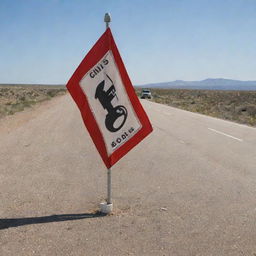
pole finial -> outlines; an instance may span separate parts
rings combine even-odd
[[[105,23],[106,21],[106,28],[110,27],[109,26],[110,21],[111,23],[111,17],[109,13],[105,13],[104,20]]]

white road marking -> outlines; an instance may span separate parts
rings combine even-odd
[[[210,130],[216,133],[229,137],[239,141],[242,142],[243,140],[228,134],[221,132],[211,128],[207,128]]]

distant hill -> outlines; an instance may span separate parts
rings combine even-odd
[[[256,90],[256,81],[245,81],[226,79],[221,78],[215,79],[213,79],[209,78],[201,81],[188,81],[178,80],[169,82],[159,83],[154,83],[142,85],[138,85],[137,87],[150,88],[162,88],[189,89],[194,89],[215,90],[244,90],[248,91],[252,90]]]

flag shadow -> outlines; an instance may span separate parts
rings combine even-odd
[[[96,218],[105,216],[107,215],[100,212],[94,212],[96,213],[92,213],[72,214],[68,214],[54,215],[38,217],[20,218],[4,219],[0,219],[0,230],[9,228],[13,227],[17,227],[27,225],[38,224],[55,222],[70,221],[83,219],[92,218]]]

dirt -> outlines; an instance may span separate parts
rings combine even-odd
[[[45,101],[50,99],[56,96],[65,94],[67,89],[63,86],[40,86],[18,85],[0,85],[0,118],[4,117],[8,115],[12,115],[17,112],[21,111],[34,105],[37,103]]]
[[[190,111],[199,113],[227,120],[234,121],[239,123],[248,125],[252,126],[256,126],[256,91],[224,91],[202,90],[173,89],[172,89],[151,89],[153,97],[153,101]],[[140,91],[138,88],[137,92],[139,95]]]
[[[161,103],[186,110],[236,122],[252,126],[256,126],[256,91],[221,91],[199,90],[175,89],[151,89],[154,102]],[[48,100],[56,96],[65,94],[67,89],[63,86],[31,85],[0,85],[0,118],[16,113],[33,106],[38,103]],[[138,96],[140,93],[141,89],[137,89]]]

